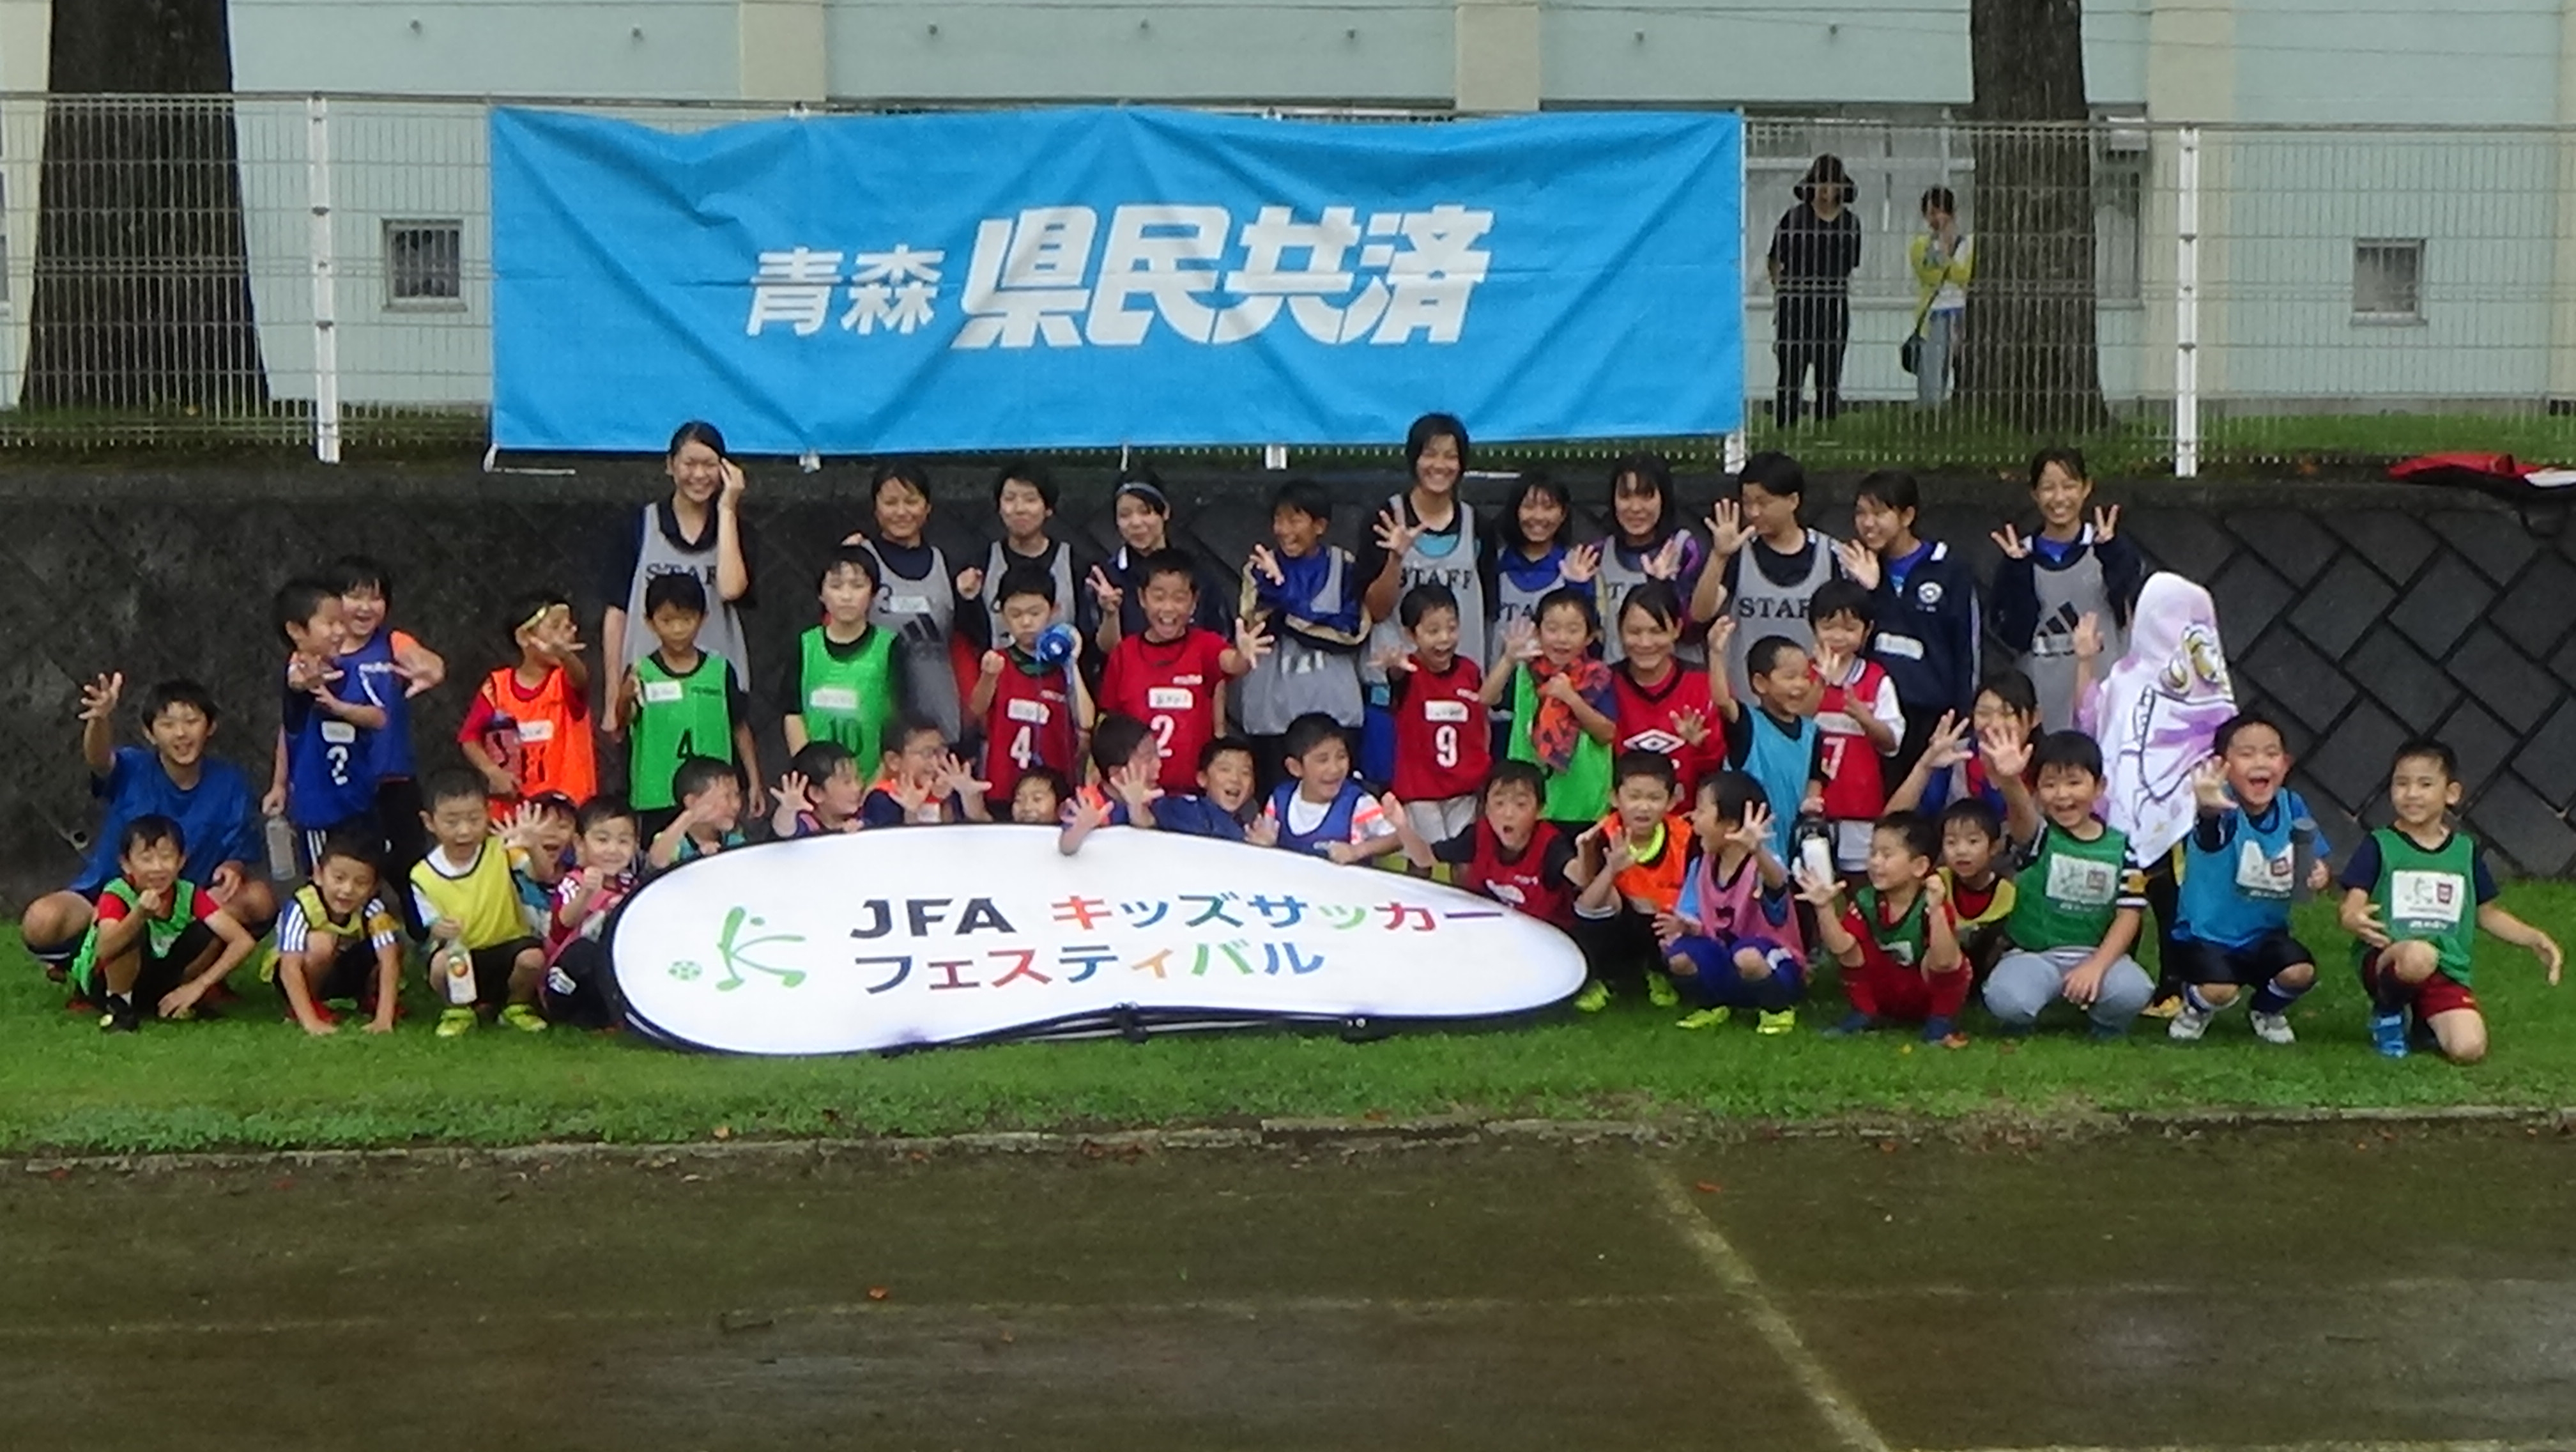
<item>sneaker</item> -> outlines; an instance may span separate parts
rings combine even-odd
[[[1663,971],[1649,970],[1646,976],[1647,998],[1653,1007],[1661,1009],[1677,1006],[1679,995],[1669,975]]]
[[[1821,1031],[1827,1036],[1842,1037],[1872,1032],[1878,1027],[1878,1021],[1871,1015],[1854,1009],[1837,1022]]]
[[[437,1036],[443,1038],[454,1038],[473,1030],[477,1024],[476,1014],[471,1007],[453,1006],[443,1011],[436,1027]]]
[[[2178,1042],[2196,1042],[2203,1038],[2206,1030],[2216,1016],[2216,1010],[2186,1001],[2181,1010],[2171,1020],[2168,1026],[2168,1038]]]
[[[1606,983],[1597,979],[1586,980],[1582,988],[1573,999],[1573,1006],[1579,1011],[1585,1013],[1597,1013],[1606,1008],[1611,996],[1611,991]]]
[[[106,995],[99,1027],[106,1033],[133,1033],[138,1031],[141,1017],[139,1009],[130,997]]]
[[[1687,1030],[1697,1030],[1713,1028],[1727,1023],[1731,1017],[1731,1008],[1723,1006],[1698,1009],[1677,1021],[1677,1027]]]
[[[504,1025],[525,1033],[542,1033],[550,1026],[533,1005],[518,1003],[506,1005],[500,1015],[500,1020]]]
[[[2257,1037],[2267,1043],[2286,1046],[2296,1043],[2296,1038],[2285,1013],[2249,1012],[2250,1026]]]
[[[2375,1012],[2370,1019],[2370,1028],[2373,1041],[2379,1053],[2386,1058],[2397,1059],[2406,1057],[2409,1052],[2406,1013],[2400,1011],[2391,1013]]]
[[[2184,1001],[2180,995],[2168,995],[2153,1002],[2142,1011],[2142,1016],[2160,1019],[2170,1019],[2179,1015],[2185,1007]]]
[[[1757,1018],[1756,1034],[1768,1036],[1784,1035],[1793,1032],[1797,1023],[1797,1010],[1793,1007],[1773,1011],[1762,1011]]]

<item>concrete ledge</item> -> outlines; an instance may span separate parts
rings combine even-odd
[[[1253,1150],[1356,1153],[1493,1144],[1680,1146],[1791,1139],[1928,1140],[2070,1140],[2128,1134],[2186,1134],[2365,1127],[2513,1126],[2576,1135],[2576,1107],[2498,1106],[2320,1109],[2213,1108],[2171,1111],[1980,1114],[1957,1118],[1849,1117],[1802,1121],[1614,1121],[1438,1117],[1410,1120],[1320,1117],[1271,1119],[1250,1128],[1192,1127],[1093,1132],[1013,1131],[930,1137],[735,1139],[655,1144],[564,1142],[495,1147],[448,1146],[0,1158],[0,1174],[56,1175],[79,1172],[141,1175],[235,1170],[549,1166],[564,1162],[608,1161],[656,1168],[782,1158],[924,1160],[934,1156],[1067,1155],[1102,1159],[1163,1153]]]

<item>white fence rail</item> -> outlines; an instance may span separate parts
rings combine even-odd
[[[2136,471],[2491,447],[2550,461],[2576,458],[2576,130],[2187,128],[2111,119],[2077,129],[1756,116],[1748,120],[1745,204],[1748,436],[1679,443],[1719,458],[1778,443],[1828,465],[2009,466],[2040,441],[2083,441],[2111,467]],[[491,251],[485,101],[361,96],[0,97],[0,444],[68,449],[142,442],[293,444],[335,461],[346,449],[479,440],[491,403]],[[1776,424],[1774,308],[1762,261],[1795,184],[1824,153],[1842,160],[1863,234],[1837,419]],[[1929,389],[1898,362],[1924,298],[1909,253],[1935,189],[1953,198],[1976,265],[1953,374]],[[689,130],[780,112],[747,105],[562,103]],[[1444,120],[1435,113],[1272,111],[1273,117],[1371,122]],[[1694,359],[1639,359],[1638,367],[1689,368]]]

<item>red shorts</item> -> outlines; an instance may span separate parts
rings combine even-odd
[[[2479,1012],[2480,1006],[2472,989],[2438,968],[2428,979],[2414,989],[2413,1006],[2419,1020],[2427,1021],[2441,1014],[2456,1011]],[[2382,953],[2370,953],[2360,957],[2358,965],[2365,993],[2374,993]]]
[[[1853,1009],[1880,1019],[1919,1023],[1933,1017],[1955,1018],[1964,1007],[1973,978],[1965,963],[1946,973],[1928,974],[1872,953],[1858,966],[1844,969],[1843,987]]]

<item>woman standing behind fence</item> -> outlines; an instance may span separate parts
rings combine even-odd
[[[722,433],[711,423],[691,420],[674,432],[666,458],[666,472],[674,485],[669,498],[643,507],[618,540],[604,585],[605,608],[601,633],[605,678],[613,683],[657,646],[654,634],[643,625],[645,591],[653,576],[688,572],[700,577],[709,606],[696,638],[698,647],[729,662],[739,686],[748,688],[748,656],[739,611],[751,605],[750,544],[738,512],[746,481],[740,468],[728,457]],[[604,726],[612,735],[622,728],[615,691],[609,691]]]
[[[1838,156],[1819,155],[1794,190],[1799,200],[1776,225],[1765,265],[1775,293],[1775,355],[1777,370],[1774,423],[1785,428],[1798,422],[1805,375],[1812,369],[1816,378],[1816,412],[1820,420],[1832,421],[1840,412],[1840,378],[1850,334],[1849,279],[1860,260],[1861,236],[1857,217],[1848,209],[1856,191]]]
[[[1955,197],[1950,188],[1935,185],[1924,192],[1920,206],[1927,230],[1909,243],[1909,258],[1919,289],[1916,335],[1921,339],[1914,369],[1919,406],[1938,408],[1948,397],[1950,378],[1963,340],[1968,288],[1973,269],[1973,240],[1957,230]]]

